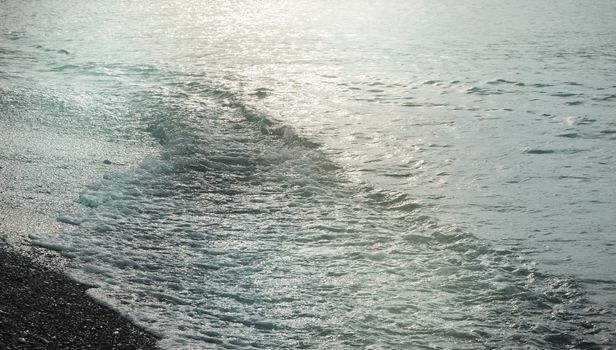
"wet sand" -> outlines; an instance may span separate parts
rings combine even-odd
[[[69,279],[60,272],[33,261],[29,258],[11,251],[0,240],[0,348],[8,350],[15,349],[156,349],[157,337],[138,327],[119,314],[97,303],[85,293],[89,287]]]

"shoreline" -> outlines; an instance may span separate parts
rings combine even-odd
[[[49,268],[27,256],[21,255],[0,240],[0,344],[5,350],[21,349],[157,349],[158,337],[133,323],[120,314],[100,304],[85,293],[90,287],[72,280],[58,270]]]
[[[32,246],[30,235],[47,235],[75,228],[71,225],[57,220],[58,215],[67,213],[76,214],[87,212],[88,208],[79,201],[79,194],[88,186],[100,180],[106,173],[127,171],[141,162],[146,156],[159,152],[154,142],[136,144],[126,141],[110,140],[104,132],[95,132],[87,137],[55,128],[55,121],[66,112],[45,114],[45,121],[39,121],[38,107],[47,109],[46,99],[32,101],[25,89],[10,86],[0,90],[0,98],[5,97],[7,102],[0,105],[0,120],[7,123],[5,128],[0,128],[0,237],[0,349],[156,349],[157,336],[137,326],[119,313],[101,304],[86,294],[89,286],[76,282],[64,274],[68,260],[53,251]],[[93,112],[90,108],[77,105],[69,98],[70,111],[75,118]],[[37,120],[40,128],[32,128],[30,123]],[[51,92],[54,98],[63,100]],[[38,91],[35,84],[32,91]]]

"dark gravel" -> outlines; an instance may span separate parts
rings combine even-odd
[[[117,313],[97,303],[84,293],[89,287],[70,280],[61,273],[42,266],[28,258],[8,250],[0,244],[0,350],[19,349],[156,349],[157,337],[138,327]]]

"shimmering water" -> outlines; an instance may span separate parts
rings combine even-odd
[[[342,1],[332,4],[322,1],[181,1],[87,3],[74,1],[0,2],[0,153],[5,197],[13,202],[32,196],[34,209],[59,200],[80,202],[88,211],[61,205],[52,213],[65,227],[58,232],[31,228],[33,243],[72,258],[70,274],[100,287],[90,292],[98,299],[162,335],[164,348],[351,348],[501,349],[609,348],[615,345],[616,244],[616,164],[613,151],[616,136],[616,4],[611,1],[507,1]],[[15,205],[4,204],[2,214],[15,216]]]

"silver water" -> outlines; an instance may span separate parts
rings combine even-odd
[[[462,348],[607,348],[614,346],[616,167],[612,150],[616,137],[616,5],[609,1],[584,1],[494,3],[489,1],[343,1],[332,4],[322,1],[194,1],[93,3],[44,1],[34,3],[0,2],[0,91],[4,162],[12,172],[39,162],[66,166],[57,172],[40,174],[50,184],[49,197],[75,191],[88,212],[63,210],[56,219],[74,227],[56,232],[31,232],[34,243],[72,258],[70,274],[100,287],[91,291],[96,298],[162,335],[165,348]],[[84,163],[101,165],[103,160],[114,170],[84,186],[87,176],[72,170]],[[35,175],[11,189],[16,194],[32,191]],[[19,147],[22,134],[35,146]]]

